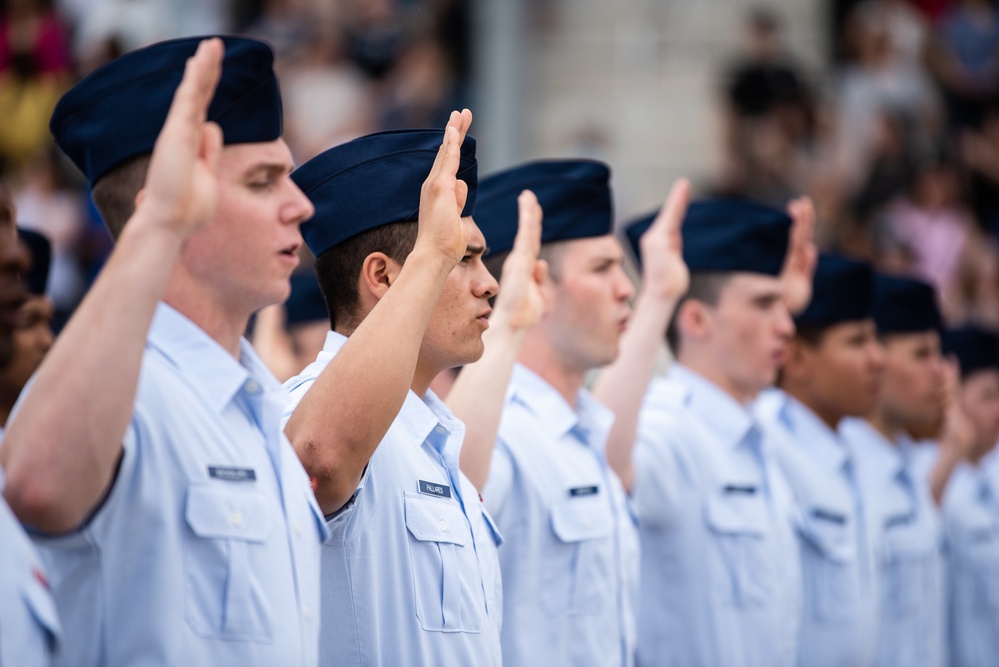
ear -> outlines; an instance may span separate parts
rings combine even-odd
[[[702,340],[710,335],[713,328],[713,319],[709,308],[701,301],[694,299],[687,299],[682,303],[676,316],[678,330],[682,339],[691,341]]]
[[[359,279],[359,290],[362,302],[370,298],[376,302],[383,298],[388,289],[397,279],[402,267],[398,262],[382,252],[375,252],[368,255],[363,262]]]
[[[543,317],[551,312],[557,300],[557,286],[555,281],[552,277],[546,260],[538,260],[535,272],[536,281],[540,272],[540,278],[539,289],[542,300],[543,307],[542,316]]]
[[[146,190],[143,186],[136,194],[133,205],[133,211],[139,210],[141,204],[144,200],[146,196]]]
[[[782,368],[783,376],[788,380],[795,381],[799,379],[799,376],[803,376],[807,379],[810,374],[809,369],[810,366],[809,361],[814,352],[814,348],[803,340],[795,336],[790,339],[785,345],[784,352],[784,362]]]

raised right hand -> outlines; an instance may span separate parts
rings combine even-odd
[[[419,227],[416,248],[436,253],[452,267],[462,259],[466,250],[468,233],[461,217],[468,193],[467,185],[456,177],[460,164],[460,149],[472,120],[472,113],[466,109],[461,112],[453,111],[445,128],[444,139],[429,175],[423,184],[421,192],[419,216]]]
[[[224,46],[219,38],[201,41],[194,56],[188,59],[182,80],[176,91],[163,127],[155,143],[144,187],[137,197],[137,212],[141,211],[143,218],[186,235],[209,221],[215,213],[217,194],[216,172],[222,145],[222,133],[219,125],[207,121],[207,111],[221,74]]]

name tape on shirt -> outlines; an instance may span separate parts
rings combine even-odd
[[[599,486],[585,486],[583,487],[570,488],[569,493],[570,497],[583,497],[599,494]]]
[[[888,517],[883,524],[886,529],[901,526],[908,525],[914,522],[915,518],[912,514],[901,514]]]
[[[816,508],[811,511],[813,518],[826,521],[840,525],[843,525],[847,523],[847,518],[845,515],[828,511],[822,509]]]
[[[248,468],[243,468],[216,466],[209,466],[208,471],[211,478],[227,481],[238,482],[255,481],[256,477],[255,470]]]
[[[449,486],[422,480],[419,480],[419,492],[428,495],[444,498],[451,498],[451,490]]]
[[[757,491],[757,487],[750,485],[744,485],[728,484],[723,489],[723,493],[729,494],[754,495]]]

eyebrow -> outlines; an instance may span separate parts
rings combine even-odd
[[[245,172],[244,178],[250,178],[257,175],[261,172],[271,174],[279,174],[290,173],[293,167],[286,163],[262,163],[253,166]]]

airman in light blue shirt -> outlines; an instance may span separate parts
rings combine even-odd
[[[774,454],[793,489],[802,512],[797,530],[804,581],[804,606],[797,664],[801,667],[870,666],[874,663],[877,631],[877,604],[874,556],[866,533],[863,503],[850,450],[836,430],[843,417],[868,415],[877,400],[885,365],[872,314],[873,271],[868,264],[833,255],[820,256],[814,277],[812,299],[805,311],[795,316],[796,333],[786,347],[779,388],[765,391],[756,402],[754,411],[775,443]]]
[[[947,551],[948,629],[948,655],[950,667],[984,667],[995,664],[999,651],[999,482],[985,461],[999,440],[999,332],[976,326],[966,326],[944,333],[943,350],[957,358],[960,380],[952,409],[960,410],[971,429],[971,444],[947,485],[943,495],[942,510]]]
[[[870,413],[864,418],[845,418],[838,429],[851,448],[872,546],[878,565],[879,628],[876,665],[883,667],[902,665],[935,667],[945,664],[944,559],[941,526],[919,446],[910,434],[928,436],[937,431],[944,418],[944,379],[939,330],[941,320],[932,286],[913,278],[879,275],[875,277],[873,310],[879,337],[884,347],[885,369],[883,387]]]
[[[691,203],[682,226],[683,256],[691,274],[689,290],[674,314],[667,335],[677,359],[666,377],[653,382],[640,412],[633,495],[639,513],[642,556],[638,661],[642,665],[790,666],[796,662],[802,586],[798,551],[793,530],[798,511],[789,487],[773,456],[772,443],[749,409],[757,394],[775,381],[785,345],[794,331],[789,309],[804,307],[795,296],[799,282],[809,294],[812,268],[807,261],[786,263],[805,268],[793,278],[784,269],[787,257],[799,258],[810,241],[808,232],[795,234],[796,244],[790,244],[792,218],[780,211],[741,200],[716,199]],[[811,209],[805,201],[792,204],[796,225],[807,224]]]
[[[4,501],[0,498],[0,566],[0,600],[5,601],[0,607],[0,665],[34,665],[45,667],[53,664],[61,632],[55,606],[41,562],[35,549]],[[0,468],[0,493],[4,485],[4,475]]]
[[[93,72],[59,100],[51,124],[57,142],[92,183],[96,201],[118,244],[102,272],[21,397],[0,449],[7,478],[5,496],[19,519],[34,530],[64,630],[58,664],[95,666],[143,665],[316,665],[318,658],[319,547],[327,532],[302,466],[279,427],[284,392],[241,335],[253,311],[286,298],[301,221],[312,214],[312,205],[290,179],[291,155],[281,136],[280,100],[269,47],[255,39],[178,39],[129,53]]]

